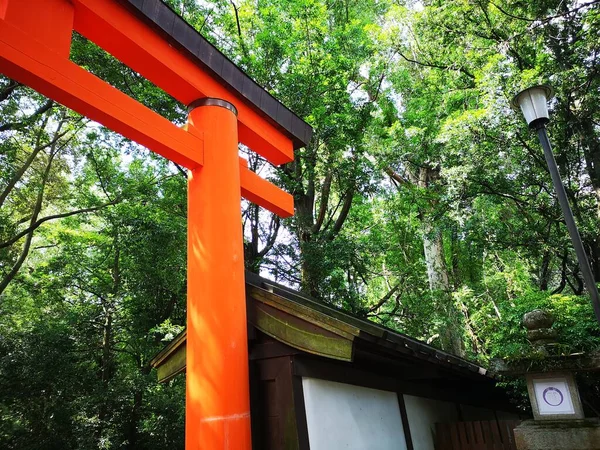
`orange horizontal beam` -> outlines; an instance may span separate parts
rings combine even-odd
[[[203,165],[203,140],[198,136],[192,135],[72,62],[49,49],[5,21],[0,19],[0,71],[7,76],[33,88],[42,94],[59,102],[75,111],[96,121],[174,162],[191,169]]]
[[[291,217],[294,213],[294,203],[293,196],[278,187],[270,182],[262,178],[254,172],[249,169],[247,162],[244,158],[240,158],[240,173],[241,195],[251,202],[255,203],[284,218]]]
[[[293,141],[279,130],[268,120],[260,114],[247,102],[220,83],[199,66],[197,61],[175,48],[157,32],[116,0],[73,0],[75,8],[74,29],[101,47],[185,105],[204,97],[213,97],[225,100],[233,104],[238,110],[239,141],[277,165],[293,161]]]

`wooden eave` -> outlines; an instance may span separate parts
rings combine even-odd
[[[290,304],[302,305],[314,311],[322,321],[326,321],[325,317],[336,319],[336,323],[340,322],[352,329],[352,333],[355,337],[355,346],[362,347],[369,346],[371,350],[375,348],[384,353],[391,353],[399,357],[422,360],[455,371],[493,378],[494,374],[484,368],[464,359],[435,348],[420,341],[377,324],[366,319],[356,317],[345,312],[311,298],[294,290],[253,274],[247,272],[246,277],[247,286],[253,286],[267,291],[280,297],[280,301]]]
[[[354,361],[356,352],[378,354],[390,361],[399,361],[403,363],[420,362],[466,379],[491,380],[493,375],[480,366],[437,349],[417,340],[378,325],[365,319],[358,318],[312,299],[293,290],[250,273],[246,273],[247,312],[249,325],[278,341],[300,351],[329,359],[348,362]],[[185,331],[178,336],[150,362],[157,369],[159,381],[167,381],[185,369]]]
[[[295,149],[308,145],[313,133],[312,127],[301,119],[258,84],[209,42],[180,16],[161,0],[120,0],[126,5],[139,17],[158,31],[174,46],[185,52],[222,84],[241,98],[250,103],[254,109],[285,133],[292,141]]]
[[[186,364],[186,345],[187,331],[185,330],[178,335],[150,361],[151,366],[157,369],[158,382],[166,382],[185,370]]]

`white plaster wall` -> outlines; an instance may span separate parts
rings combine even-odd
[[[456,404],[408,395],[404,395],[407,414],[414,450],[434,450],[435,438],[435,423],[453,422],[458,421],[458,413]]]
[[[315,450],[406,450],[406,444],[398,402],[396,393],[311,378],[302,378],[310,449]]]

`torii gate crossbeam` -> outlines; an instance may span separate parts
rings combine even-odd
[[[247,338],[244,281],[243,238],[241,226],[240,195],[284,217],[294,214],[292,196],[252,172],[238,155],[238,143],[243,143],[277,165],[293,160],[293,149],[307,144],[313,130],[264,91],[159,0],[0,0],[0,73],[24,84],[189,169],[188,202],[188,296],[186,410],[186,450],[251,449]],[[187,127],[180,128],[69,60],[72,30],[79,32],[180,101],[191,106]]]

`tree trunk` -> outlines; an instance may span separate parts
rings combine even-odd
[[[426,218],[422,222],[424,231],[423,240],[425,259],[430,290],[436,293],[438,304],[442,309],[447,321],[440,333],[442,348],[459,356],[464,356],[464,347],[461,334],[462,327],[464,321],[461,313],[454,304],[451,293],[448,270],[445,260],[442,234],[440,230],[433,225],[430,220]]]
[[[458,289],[463,283],[463,276],[461,272],[460,261],[460,243],[458,239],[457,232],[456,230],[453,230],[451,237],[451,267],[450,272],[452,275],[452,284],[455,289]]]
[[[462,331],[465,324],[463,315],[454,304],[451,293],[450,279],[446,262],[442,234],[431,215],[435,208],[436,204],[432,199],[429,210],[420,214],[423,231],[423,242],[424,254],[430,290],[435,294],[437,305],[445,318],[445,323],[439,331],[442,348],[459,356],[464,356],[464,346],[462,340]],[[435,168],[421,167],[417,176],[411,177],[414,183],[423,188],[430,188],[430,184],[439,177],[439,169]]]
[[[425,259],[430,289],[434,291],[440,290],[446,292],[450,291],[449,277],[444,255],[443,241],[441,231],[435,228],[429,219],[423,219],[423,240]]]
[[[136,389],[134,393],[133,399],[133,403],[130,415],[130,419],[128,424],[126,433],[127,437],[127,449],[133,450],[138,448],[138,427],[141,414],[141,409],[142,405],[143,395],[142,390]]]
[[[589,118],[582,118],[578,123],[580,130],[580,134],[583,138],[584,157],[588,174],[594,191],[596,202],[596,219],[600,222],[600,140],[592,122]],[[596,282],[600,282],[600,251],[594,251],[598,246],[598,242],[600,238],[597,233],[591,240],[592,253],[588,255],[594,276]]]
[[[112,356],[111,352],[112,332],[112,307],[105,305],[104,310],[105,316],[102,331],[102,346],[101,369],[101,373],[102,399],[101,397],[98,413],[98,419],[97,440],[101,441],[105,423],[107,419],[109,410],[108,399],[109,384],[112,374]]]
[[[112,308],[109,306],[105,308],[105,318],[103,326],[102,349],[101,376],[102,383],[105,388],[108,388],[108,383],[111,377],[112,355],[111,351],[112,335],[112,324],[113,320],[112,313]]]
[[[245,237],[244,248],[244,254],[245,268],[251,272],[259,274],[266,256],[275,245],[281,224],[280,218],[276,215],[272,214],[268,229],[266,235],[261,237],[261,225],[259,207],[255,204],[251,204],[244,213],[245,218],[244,229],[249,228],[249,238]],[[263,247],[259,248],[262,242]],[[263,234],[265,230],[263,227]]]
[[[542,262],[542,266],[540,270],[539,281],[539,286],[541,291],[547,291],[550,279],[551,272],[550,269],[550,264],[552,255],[550,250],[546,250],[543,255]]]
[[[319,298],[320,297],[318,280],[316,276],[317,271],[312,265],[310,253],[311,253],[305,244],[302,251],[301,272],[301,277],[302,281],[301,290],[307,294],[315,298]]]
[[[590,261],[591,268],[593,272],[595,281],[600,283],[600,237],[597,237],[594,241],[590,243],[591,248]]]
[[[113,345],[114,334],[113,327],[113,322],[116,302],[120,292],[121,282],[120,259],[120,250],[119,246],[118,235],[115,235],[113,242],[114,248],[113,264],[111,270],[111,275],[112,281],[111,292],[108,298],[102,298],[104,317],[104,321],[102,331],[101,381],[103,398],[100,403],[98,417],[99,421],[98,432],[98,438],[102,440],[102,433],[104,429],[104,423],[109,416],[110,407],[108,395],[110,382],[114,374]]]

